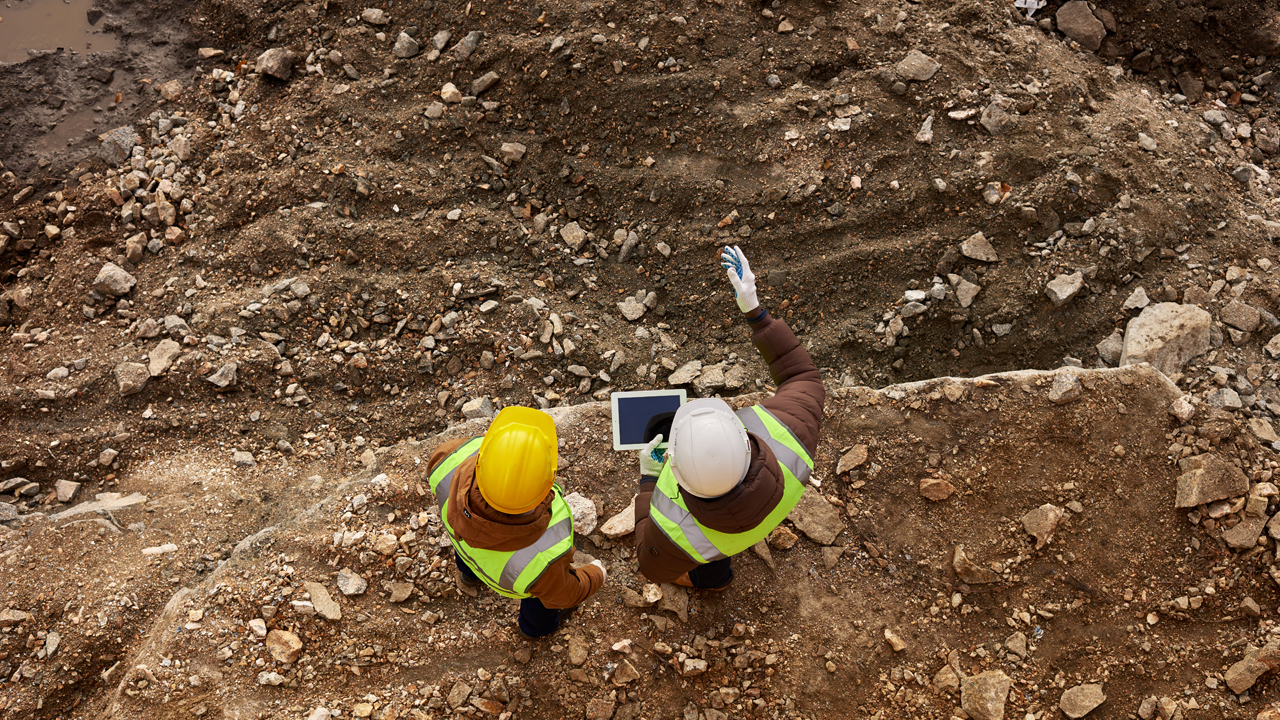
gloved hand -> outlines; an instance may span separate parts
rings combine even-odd
[[[759,307],[755,282],[755,274],[751,271],[748,261],[738,246],[729,247],[725,246],[722,251],[721,260],[721,265],[726,269],[728,277],[734,289],[737,303],[740,310],[745,313],[751,312]]]
[[[661,472],[664,462],[664,450],[660,448],[664,437],[662,434],[658,434],[642,449],[638,451],[638,457],[641,475],[645,477],[657,477]]]
[[[607,579],[607,571],[605,567],[600,560],[594,560],[588,565],[593,565],[600,569],[602,576],[602,583],[603,579]]]

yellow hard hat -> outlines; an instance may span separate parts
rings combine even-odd
[[[520,514],[533,509],[541,503],[553,485],[558,459],[557,435],[553,419],[544,412],[524,407],[508,407],[499,412],[484,436],[479,450],[476,469],[476,481],[481,494],[488,504],[503,513]]]

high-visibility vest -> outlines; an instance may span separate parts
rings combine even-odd
[[[756,436],[770,448],[777,459],[785,484],[783,497],[773,511],[754,527],[739,533],[724,533],[702,525],[689,511],[669,462],[664,465],[651,498],[650,517],[665,536],[684,551],[690,559],[702,564],[738,554],[763,539],[782,522],[798,502],[812,470],[813,460],[804,446],[786,426],[764,407],[756,405],[735,413],[748,432]]]
[[[528,590],[551,564],[573,548],[573,528],[572,513],[558,485],[553,486],[554,498],[551,505],[551,517],[547,528],[532,545],[513,551],[499,551],[474,547],[458,537],[448,520],[448,508],[451,485],[458,466],[464,461],[478,453],[483,437],[476,437],[467,442],[444,459],[429,475],[429,484],[439,503],[440,514],[456,554],[485,584],[501,595],[519,599],[530,597]]]

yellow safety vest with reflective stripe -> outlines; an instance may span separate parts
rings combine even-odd
[[[783,496],[773,511],[754,527],[739,533],[725,533],[704,526],[691,514],[682,496],[670,463],[664,465],[651,498],[650,517],[663,534],[696,562],[703,564],[738,554],[763,539],[782,522],[798,502],[812,470],[813,460],[804,446],[786,426],[764,407],[756,405],[734,413],[746,429],[771,449],[777,459],[785,484]]]
[[[513,551],[498,551],[473,547],[457,536],[448,521],[448,506],[451,486],[457,469],[462,462],[478,453],[483,437],[477,437],[467,442],[444,459],[429,476],[429,484],[439,503],[439,512],[457,556],[487,585],[500,595],[520,599],[530,597],[528,590],[551,564],[571,550],[573,543],[572,514],[558,485],[553,486],[554,498],[551,505],[551,517],[546,530],[532,545]]]

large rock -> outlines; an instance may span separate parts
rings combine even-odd
[[[118,166],[130,158],[133,149],[141,140],[140,136],[132,126],[121,126],[102,134],[98,138],[100,144],[98,154],[107,164]]]
[[[420,51],[420,45],[416,39],[401,31],[393,47],[393,53],[396,57],[405,59],[415,57]]]
[[[964,678],[961,682],[961,707],[973,720],[1003,720],[1009,691],[1013,684],[1013,680],[1000,670],[992,670]]]
[[[102,294],[113,297],[119,297],[127,294],[136,284],[136,278],[114,263],[108,262],[101,268],[92,285],[93,289]]]
[[[999,259],[997,254],[990,242],[986,238],[983,233],[979,232],[962,241],[960,247],[961,253],[966,257],[984,262],[997,262]]]
[[[125,362],[117,365],[114,372],[121,397],[138,393],[143,390],[151,376],[147,367],[139,363]]]
[[[1261,314],[1257,308],[1236,300],[1223,307],[1220,313],[1221,320],[1228,325],[1244,332],[1253,332],[1259,327],[1261,320]]]
[[[273,629],[268,633],[265,644],[272,657],[277,661],[283,663],[293,663],[298,659],[303,647],[302,641],[293,633],[277,629]]]
[[[575,492],[564,497],[572,513],[574,531],[576,535],[585,537],[595,530],[598,522],[598,513],[595,503],[590,499]]]
[[[332,597],[324,586],[319,583],[308,581],[303,583],[303,589],[309,594],[311,601],[317,612],[323,618],[334,621],[341,620],[342,616],[340,607]]]
[[[1083,287],[1083,275],[1080,271],[1069,275],[1060,274],[1047,284],[1045,289],[1048,296],[1056,308],[1063,306],[1077,295]]]
[[[1060,708],[1067,717],[1077,720],[1084,717],[1104,702],[1106,698],[1101,684],[1082,684],[1066,690],[1060,698]]]
[[[791,511],[788,517],[803,533],[821,545],[831,545],[844,527],[840,512],[818,492],[810,486],[806,486],[798,503]]]
[[[1210,328],[1212,319],[1209,313],[1197,306],[1172,303],[1160,303],[1144,309],[1138,317],[1130,321],[1125,332],[1124,345],[1120,361],[1120,366],[1148,362],[1167,376],[1178,373],[1188,361],[1210,350]]]
[[[702,374],[702,362],[699,360],[693,360],[676,369],[668,378],[668,384],[674,386],[687,384],[693,381]]]
[[[1249,652],[1239,661],[1231,666],[1225,674],[1224,679],[1233,693],[1240,694],[1251,688],[1263,674],[1280,669],[1280,640],[1273,640],[1264,647]]]
[[[170,339],[163,339],[157,345],[149,354],[148,371],[153,378],[164,374],[172,365],[174,361],[181,353],[181,348],[178,343]]]
[[[1266,513],[1267,499],[1256,496],[1249,496],[1239,523],[1223,532],[1222,539],[1231,547],[1237,549],[1248,549],[1256,547],[1258,539],[1267,523],[1268,519]]]
[[[259,55],[256,61],[257,72],[282,80],[286,80],[290,78],[295,59],[294,54],[285,48],[272,48]]]
[[[940,68],[940,64],[921,52],[913,49],[909,52],[905,58],[895,65],[895,71],[898,78],[903,80],[926,81],[932,78]]]
[[[623,510],[612,517],[603,524],[600,529],[605,536],[612,539],[622,537],[634,531],[635,525],[635,506],[636,498],[634,495],[629,505]]]
[[[1222,459],[1215,453],[1208,453],[1188,458],[1179,463],[1184,473],[1177,479],[1177,493],[1175,505],[1178,508],[1189,508],[1223,499],[1244,495],[1249,489],[1248,477],[1236,466]]]
[[[1100,49],[1102,41],[1106,34],[1105,25],[1093,13],[1089,7],[1089,3],[1083,0],[1073,0],[1060,7],[1056,15],[1057,25],[1059,30],[1088,50],[1096,52]]]

